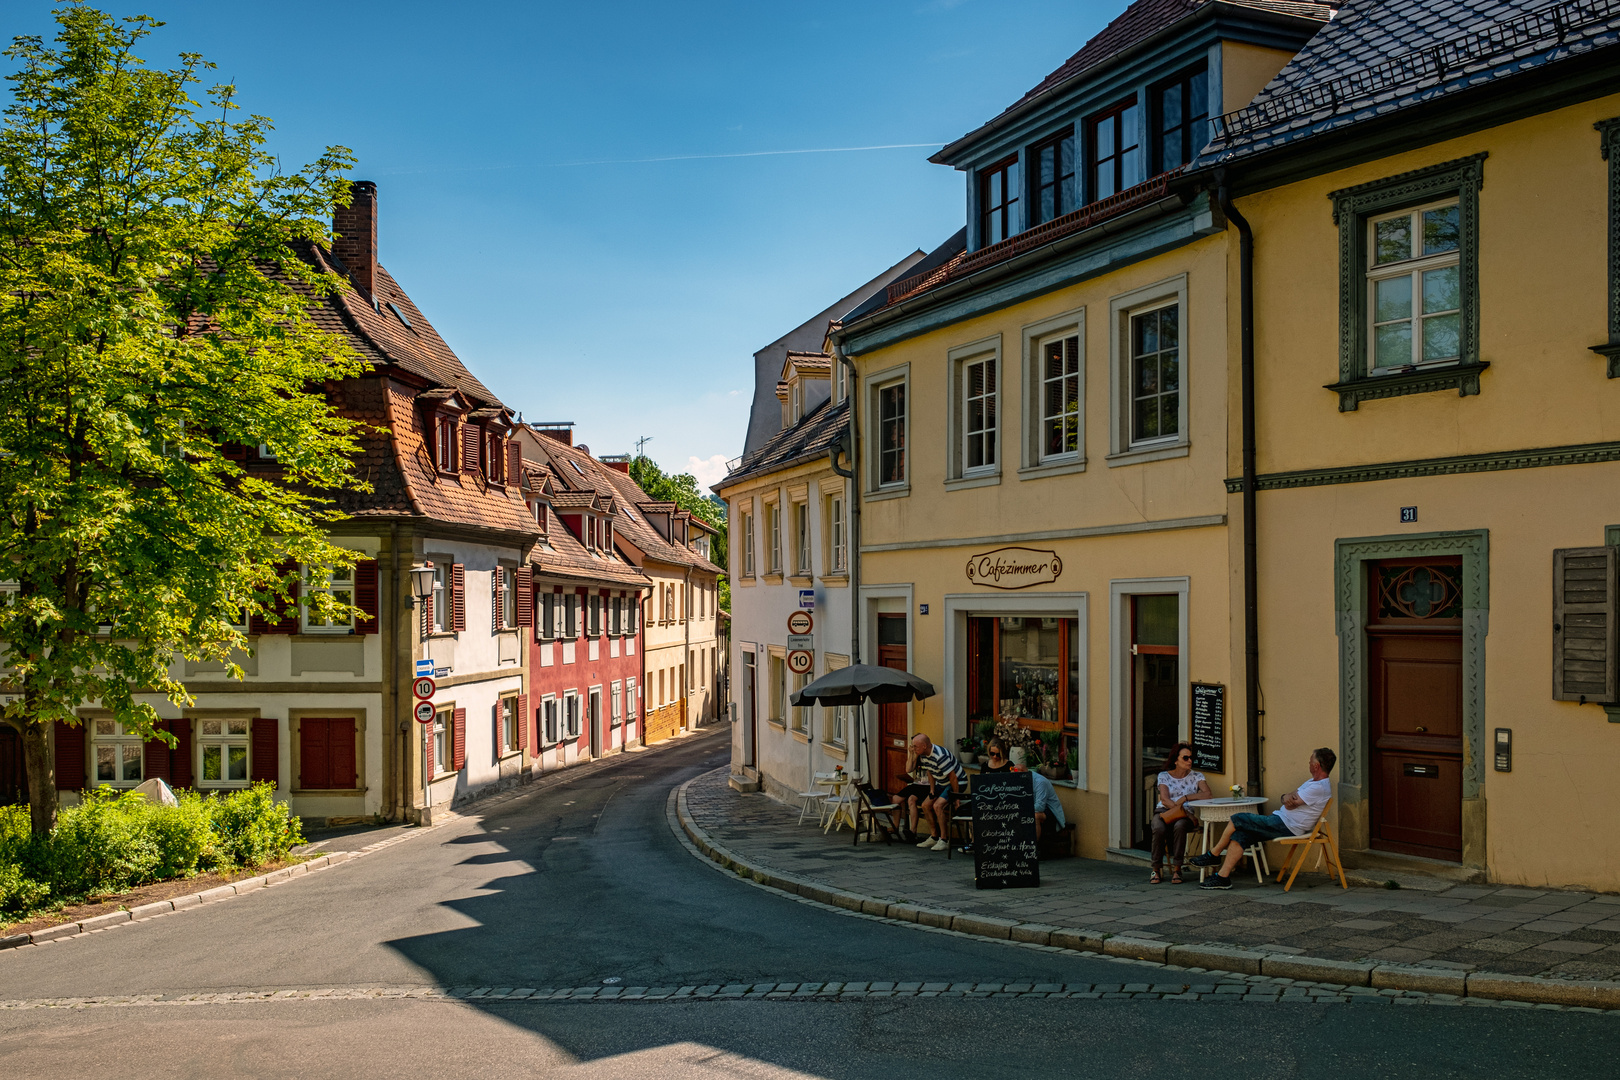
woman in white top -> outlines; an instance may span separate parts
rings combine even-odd
[[[1178,742],[1169,750],[1164,769],[1157,776],[1157,801],[1151,823],[1152,835],[1152,865],[1150,883],[1160,883],[1167,838],[1170,842],[1173,863],[1171,877],[1171,884],[1180,884],[1187,834],[1199,825],[1197,820],[1183,805],[1191,799],[1207,799],[1213,797],[1204,774],[1192,769],[1193,753],[1190,743]],[[1165,815],[1169,815],[1175,820],[1165,821]]]

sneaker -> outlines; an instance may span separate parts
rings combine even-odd
[[[1191,866],[1198,867],[1210,867],[1220,865],[1223,860],[1223,856],[1209,853],[1194,856],[1188,861]]]
[[[936,842],[934,838],[930,836],[924,838],[915,845],[919,848],[932,848]]]
[[[1199,884],[1200,889],[1207,890],[1228,890],[1232,888],[1232,882],[1230,878],[1217,875],[1212,875],[1207,879]]]
[[[950,844],[944,839],[934,840],[931,846],[932,851],[945,851],[949,850]]]

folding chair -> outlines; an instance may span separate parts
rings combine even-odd
[[[892,844],[891,827],[886,818],[887,813],[900,809],[900,804],[885,792],[879,792],[870,785],[863,783],[854,784],[858,800],[856,810],[852,844],[860,843],[862,821],[867,823],[867,832],[869,836],[881,833],[886,844]]]
[[[1280,883],[1291,862],[1294,868],[1285,887],[1285,892],[1290,890],[1312,847],[1318,847],[1317,869],[1321,868],[1325,858],[1329,864],[1328,876],[1330,881],[1336,868],[1343,888],[1347,890],[1348,886],[1334,837],[1328,822],[1328,814],[1333,800],[1331,796],[1311,832],[1307,836],[1287,837],[1273,841],[1290,849],[1278,873],[1277,879]],[[1296,852],[1299,856],[1298,861],[1294,862]]]
[[[801,807],[801,814],[798,820],[798,824],[802,824],[812,805],[816,806],[818,814],[817,821],[818,826],[824,824],[826,809],[826,803],[829,793],[825,791],[801,791],[796,794],[802,800]]]
[[[971,842],[973,817],[973,795],[963,795],[958,800],[948,821],[949,834],[946,839],[949,845],[947,852],[948,859],[952,858],[957,845],[954,841],[959,837]]]

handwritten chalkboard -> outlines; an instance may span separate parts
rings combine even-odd
[[[1194,768],[1201,771],[1224,773],[1224,687],[1218,684],[1192,683],[1191,688],[1191,740],[1194,752]]]
[[[1027,772],[980,774],[972,783],[974,835],[973,839],[975,886],[981,889],[1027,888],[1040,886],[1035,821],[1033,777]]]

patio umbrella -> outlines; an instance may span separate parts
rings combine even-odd
[[[888,667],[861,664],[848,666],[831,672],[813,681],[791,696],[793,706],[812,705],[858,705],[868,701],[884,704],[900,703],[933,696],[936,692],[930,683],[902,670]]]

